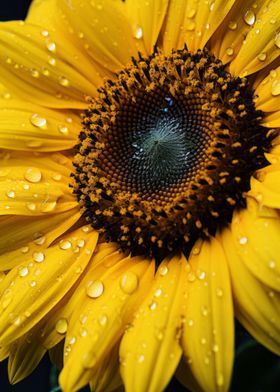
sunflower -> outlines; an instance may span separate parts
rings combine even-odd
[[[234,317],[262,344],[276,354],[280,354],[280,245],[280,152],[278,131],[280,124],[280,0],[250,0],[92,0],[34,0],[25,21],[6,22],[0,25],[0,149],[0,294],[0,360],[7,358],[10,382],[16,383],[32,372],[47,351],[61,370],[59,381],[63,392],[75,391],[89,383],[93,391],[112,391],[123,385],[127,392],[163,392],[174,373],[191,391],[227,391],[230,385],[234,350]]]

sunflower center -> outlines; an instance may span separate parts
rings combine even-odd
[[[264,153],[270,149],[271,135],[260,123],[263,114],[255,109],[252,92],[246,79],[234,78],[225,70],[225,66],[205,50],[191,55],[186,49],[174,51],[169,57],[157,52],[147,58],[133,59],[130,65],[117,74],[114,81],[108,80],[100,90],[98,98],[89,100],[89,107],[83,118],[84,129],[80,132],[80,142],[75,160],[76,169],[74,190],[89,222],[110,240],[119,242],[123,249],[128,249],[134,254],[145,254],[160,259],[172,251],[183,251],[186,255],[197,238],[213,235],[216,230],[229,222],[234,208],[245,206],[244,194],[249,188],[250,176],[258,169],[267,164]]]

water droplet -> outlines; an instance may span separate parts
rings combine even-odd
[[[159,274],[162,276],[166,276],[166,275],[168,272],[168,267],[165,265],[164,265],[160,267],[159,270]]]
[[[141,39],[143,36],[143,32],[142,28],[138,25],[133,25],[133,36],[137,39]]]
[[[25,171],[24,178],[28,181],[32,183],[36,183],[40,182],[42,178],[42,174],[40,170],[39,169],[34,167],[30,167]]]
[[[61,76],[60,78],[59,76],[59,84],[63,86],[64,87],[68,87],[70,84],[69,80],[65,77]]]
[[[232,30],[236,30],[237,28],[237,23],[233,21],[230,21],[228,25],[229,29]]]
[[[39,78],[40,74],[38,70],[34,69],[30,69],[32,70],[29,72],[31,72],[31,76],[35,78]]]
[[[189,282],[194,282],[196,278],[194,273],[191,271],[190,271],[187,276]]]
[[[60,334],[65,334],[67,332],[68,324],[67,320],[64,318],[58,320],[55,326],[56,331]]]
[[[268,263],[269,268],[274,269],[276,266],[276,262],[274,260],[270,260]]]
[[[191,19],[192,18],[194,17],[196,13],[196,9],[192,8],[192,9],[187,10],[187,17]]]
[[[40,263],[44,261],[45,257],[44,253],[42,252],[34,252],[32,256],[33,256],[33,260],[37,262],[38,263]]]
[[[149,306],[150,311],[151,310],[155,310],[157,306],[157,303],[154,301],[152,301]]]
[[[37,245],[43,245],[45,243],[46,237],[44,236],[40,236],[34,240],[34,243]]]
[[[138,355],[137,360],[138,363],[143,363],[145,359],[144,355],[143,354],[139,354],[141,355]]]
[[[69,344],[71,345],[75,344],[76,340],[76,338],[74,335],[71,339],[70,337]]]
[[[34,203],[26,203],[26,205],[27,209],[31,211],[35,211],[36,209],[36,204]]]
[[[201,271],[197,272],[197,275],[200,280],[204,280],[206,276],[206,273],[204,271]]]
[[[96,356],[92,351],[91,353],[90,351],[85,353],[82,359],[82,361],[84,368],[89,369],[93,368],[96,363]]]
[[[55,201],[51,202],[44,202],[41,207],[42,208],[40,208],[42,212],[49,212],[54,210],[57,204],[57,202]]]
[[[28,275],[29,271],[27,267],[23,267],[19,269],[19,275],[20,277],[24,277]]]
[[[46,126],[47,122],[47,120],[45,118],[41,117],[37,114],[36,113],[32,115],[31,114],[30,120],[31,124],[37,127],[41,128]]]
[[[216,291],[216,293],[217,297],[221,298],[223,295],[223,290],[221,288],[217,288]]]
[[[195,29],[195,25],[196,26],[194,21],[190,21],[186,24],[185,29],[188,31],[193,31]]]
[[[65,126],[59,126],[58,128],[60,133],[64,135],[68,135],[69,133],[69,129]]]
[[[72,245],[70,241],[66,240],[61,240],[63,241],[60,241],[59,245],[60,249],[65,250],[66,250],[70,249]]]
[[[219,373],[216,380],[218,386],[222,386],[224,383],[224,377],[222,373]]]
[[[60,181],[62,179],[62,175],[58,173],[54,173],[52,176],[52,179],[56,181]]]
[[[234,52],[233,48],[230,48],[230,47],[226,49],[226,53],[228,56],[232,56]]]
[[[26,246],[21,248],[21,252],[24,254],[28,253],[29,249],[29,248],[30,247]]]
[[[107,315],[103,314],[104,315],[99,316],[98,321],[100,325],[104,327],[105,326],[106,326],[108,322],[108,318]]]
[[[207,307],[206,306],[202,306],[201,309],[201,314],[206,317],[208,315],[209,311]]]
[[[154,294],[154,296],[158,298],[159,297],[161,296],[162,292],[162,290],[161,289],[157,289]]]
[[[280,95],[280,82],[279,80],[275,80],[272,84],[271,88],[271,92],[273,96],[277,96]]]
[[[30,282],[30,286],[33,287],[35,287],[37,283],[36,282],[35,280],[34,280]]]
[[[256,17],[253,11],[249,10],[247,10],[246,13],[245,13],[243,18],[246,24],[250,26],[254,25],[256,18]]]
[[[6,193],[7,197],[11,198],[15,198],[15,192],[13,191],[7,191]]]
[[[258,55],[258,59],[261,61],[265,61],[267,56],[266,53],[263,52]]]
[[[248,240],[248,238],[244,236],[240,238],[239,241],[240,245],[244,245],[247,244]]]
[[[47,41],[46,46],[48,50],[49,51],[53,53],[56,51],[56,46],[55,42],[51,41]]]
[[[200,342],[201,342],[202,345],[205,345],[207,342],[206,338],[201,338]]]
[[[56,64],[56,59],[52,57],[49,57],[48,62],[50,65],[55,66]]]
[[[102,282],[98,280],[92,282],[87,286],[86,291],[87,295],[91,298],[97,298],[101,296],[103,294],[104,290],[104,286]]]
[[[216,353],[219,351],[219,346],[216,344],[215,343],[212,347],[212,351]]]
[[[85,244],[85,240],[81,239],[77,241],[77,245],[79,248],[83,248]]]
[[[124,292],[127,294],[131,294],[137,289],[138,285],[138,277],[135,273],[129,272],[127,272],[121,277],[120,282],[120,286],[123,292]]]
[[[276,47],[280,49],[280,33],[278,33],[275,37],[274,43]]]
[[[192,327],[194,325],[194,321],[191,319],[189,319],[187,323],[189,327]]]

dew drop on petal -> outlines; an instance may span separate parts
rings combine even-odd
[[[35,211],[36,209],[36,204],[34,203],[26,203],[26,205],[27,209],[31,211]]]
[[[45,257],[44,253],[42,252],[34,252],[32,256],[33,256],[33,260],[37,262],[38,263],[40,263],[44,261]]]
[[[55,66],[56,64],[56,59],[53,57],[49,57],[48,62],[50,65]]]
[[[138,40],[142,38],[143,36],[143,31],[141,26],[137,25],[133,25],[133,34],[134,38],[138,39]]]
[[[152,301],[149,306],[150,311],[151,310],[155,310],[157,307],[157,303],[154,301]]]
[[[141,354],[137,356],[137,362],[139,363],[143,363],[145,359],[144,355],[142,354]]]
[[[68,135],[69,133],[69,129],[65,126],[59,126],[58,128],[60,133],[64,135]]]
[[[104,290],[104,286],[102,282],[98,280],[92,282],[87,286],[86,290],[86,294],[91,298],[97,298],[101,296],[103,294]]]
[[[63,241],[60,241],[59,245],[60,249],[65,250],[66,250],[70,249],[72,245],[70,241],[66,240],[61,240]]]
[[[49,51],[53,53],[56,51],[56,46],[55,42],[49,41],[47,41],[46,46],[48,50]]]
[[[248,9],[245,13],[243,18],[246,24],[250,26],[254,25],[256,18],[256,17],[253,11],[249,10]]]
[[[6,193],[7,197],[11,198],[15,198],[15,192],[13,191],[7,191]]]
[[[226,53],[228,56],[232,56],[234,52],[233,48],[230,47],[226,49]]]
[[[239,241],[240,245],[244,245],[247,244],[248,240],[248,238],[244,236],[240,238]]]
[[[46,30],[43,30],[41,33],[42,36],[47,37],[49,34],[50,33]]]
[[[237,23],[233,21],[230,21],[228,25],[229,29],[232,30],[236,30],[237,28]]]
[[[272,84],[271,89],[271,93],[273,96],[277,96],[280,95],[280,82],[279,80],[275,80]]]
[[[129,272],[127,272],[121,277],[120,282],[120,287],[124,293],[125,292],[127,294],[131,294],[137,289],[138,285],[138,277],[135,273]]]
[[[266,53],[263,52],[258,55],[258,60],[263,61],[265,61],[267,56]]]
[[[31,124],[37,127],[42,128],[40,127],[45,127],[47,123],[47,120],[44,118],[40,116],[36,113],[35,113],[31,115],[30,120]]]
[[[165,265],[164,265],[160,267],[159,269],[159,273],[162,277],[163,276],[167,275],[168,271],[168,267]]]
[[[217,297],[221,298],[223,295],[223,290],[221,288],[217,288],[216,291],[216,293]]]
[[[224,377],[222,373],[219,373],[216,380],[218,386],[223,386],[224,382]]]
[[[162,290],[161,289],[157,289],[154,293],[155,298],[156,297],[160,297],[162,293]]]
[[[21,248],[21,252],[24,254],[28,253],[29,249],[29,248],[30,247],[26,246]]]
[[[54,173],[52,176],[52,179],[56,181],[60,181],[62,179],[62,175],[58,173]]]
[[[40,182],[42,178],[42,174],[40,170],[38,168],[30,167],[25,171],[24,178],[28,181],[32,183],[36,183]]]
[[[24,277],[28,275],[29,271],[27,267],[23,267],[21,268],[20,268],[19,272],[19,276],[22,277]]]
[[[276,266],[276,262],[274,260],[270,260],[268,263],[269,268],[274,269]]]
[[[70,84],[69,80],[65,77],[61,76],[60,78],[59,76],[59,84],[63,86],[64,87],[68,87]]]
[[[105,326],[107,325],[108,321],[108,316],[104,314],[102,315],[100,315],[98,319],[99,324],[104,327]]]
[[[55,326],[56,331],[60,334],[65,334],[67,332],[68,324],[67,320],[64,318],[58,320]]]

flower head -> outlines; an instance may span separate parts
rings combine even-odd
[[[193,391],[227,391],[231,381],[235,316],[257,340],[275,353],[280,354],[279,306],[280,294],[279,227],[280,190],[279,186],[280,70],[280,1],[218,0],[209,1],[157,0],[98,0],[89,2],[81,0],[34,0],[25,22],[9,22],[0,24],[0,149],[0,308],[0,359],[8,357],[10,382],[17,382],[31,373],[47,350],[61,370],[60,383],[64,392],[74,391],[89,383],[94,391],[112,391],[123,384],[127,392],[163,391],[174,374]]]

